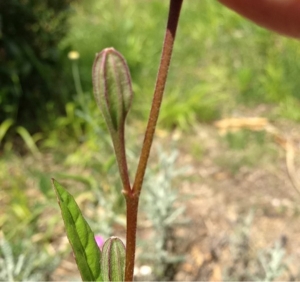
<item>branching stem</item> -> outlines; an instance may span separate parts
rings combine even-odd
[[[172,55],[172,52],[182,4],[183,0],[170,0],[170,5],[167,26],[164,41],[160,64],[156,81],[152,104],[144,139],[140,157],[136,174],[133,186],[129,193],[125,191],[126,202],[127,206],[127,223],[126,246],[126,258],[125,277],[125,281],[133,281],[136,240],[136,234],[137,220],[139,197],[141,190],[147,165],[152,143],[159,114],[161,104],[166,83],[168,71]]]

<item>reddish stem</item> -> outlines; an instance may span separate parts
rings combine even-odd
[[[125,194],[127,207],[127,222],[126,245],[126,258],[125,277],[125,281],[133,281],[136,240],[136,234],[137,220],[139,197],[141,190],[147,164],[158,118],[164,91],[174,43],[181,8],[183,0],[170,0],[170,4],[167,27],[163,47],[160,64],[157,77],[152,104],[146,131],[140,157],[135,179],[133,187],[129,194],[126,190]]]
[[[169,67],[171,59],[174,42],[180,13],[181,7],[183,0],[171,0],[170,3],[169,15],[162,53],[161,58],[153,99],[149,118],[139,162],[135,179],[133,186],[133,191],[136,195],[140,193],[143,181],[148,160],[153,139],[158,118],[166,82]]]
[[[137,196],[130,197],[132,196],[127,195],[126,200],[127,211],[126,212],[127,219],[126,238],[126,258],[125,277],[125,281],[133,281],[134,269],[135,255],[136,243],[136,239],[137,219],[138,209],[139,197]]]
[[[130,194],[131,190],[129,175],[128,170],[126,154],[125,145],[124,129],[124,125],[123,124],[121,129],[120,127],[120,132],[117,134],[112,133],[113,139],[113,143],[118,165],[122,183],[123,185],[123,193],[125,193]]]

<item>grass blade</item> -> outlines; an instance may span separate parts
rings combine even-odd
[[[13,125],[14,121],[11,119],[7,119],[1,123],[0,126],[0,145],[2,141],[2,140],[10,127]]]
[[[18,126],[16,129],[16,131],[22,138],[25,143],[32,154],[36,156],[39,155],[39,150],[35,143],[35,142],[30,134],[24,127]]]

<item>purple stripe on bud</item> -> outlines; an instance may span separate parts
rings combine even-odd
[[[92,74],[93,81],[94,95],[97,103],[106,121],[108,127],[111,132],[117,131],[124,126],[126,116],[130,108],[133,94],[132,89],[130,72],[126,61],[122,55],[113,48],[107,48],[97,54],[94,62]]]

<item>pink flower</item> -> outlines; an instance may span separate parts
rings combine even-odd
[[[103,237],[99,235],[95,235],[95,237],[94,237],[97,244],[100,249],[101,249],[105,241]]]

